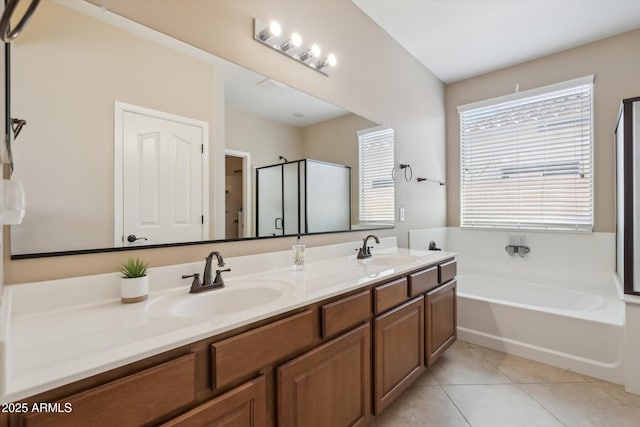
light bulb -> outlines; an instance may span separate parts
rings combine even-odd
[[[280,24],[276,21],[271,21],[268,27],[263,29],[258,35],[258,38],[263,42],[268,40],[272,37],[279,37],[281,33],[281,28]]]
[[[295,32],[291,34],[291,41],[292,45],[296,47],[300,47],[302,43],[302,40],[301,35]]]
[[[290,49],[294,47],[298,48],[299,47],[300,47],[302,43],[302,39],[300,35],[296,32],[292,33],[290,39],[283,43],[282,44],[280,48],[283,52],[285,52]]]
[[[279,37],[281,34],[281,28],[280,24],[277,21],[273,20],[275,21],[271,21],[269,25],[269,30],[272,35],[276,37]]]
[[[334,54],[330,53],[326,58],[320,61],[318,61],[316,65],[315,64],[316,69],[320,70],[324,68],[329,66],[333,67],[337,64],[337,60]]]
[[[311,52],[312,56],[316,57],[316,58],[320,56],[321,52],[319,45],[315,44],[314,43],[311,47]]]

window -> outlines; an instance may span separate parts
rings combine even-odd
[[[592,105],[593,75],[541,88],[458,107],[460,115],[461,163],[461,223],[462,227],[592,231],[593,224]]]
[[[394,213],[394,184],[392,176],[392,172],[394,165],[394,129],[383,127],[377,127],[358,131],[359,151],[359,186],[360,190],[359,203],[359,221],[366,223],[393,223],[395,218]]]

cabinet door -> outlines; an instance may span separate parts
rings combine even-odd
[[[237,387],[226,393],[210,401],[200,405],[192,410],[162,425],[162,427],[175,426],[186,427],[190,426],[233,427],[257,427],[266,425],[266,415],[265,378],[263,376]]]
[[[371,418],[371,364],[370,323],[359,327],[277,368],[277,417],[279,426],[319,427],[366,426]]]
[[[453,280],[427,293],[425,297],[426,315],[426,360],[427,366],[431,366],[456,339],[457,335],[456,306],[456,281]]]
[[[375,365],[375,414],[377,415],[419,376],[424,369],[424,318],[423,297],[418,297],[382,315],[375,318],[375,351],[374,355]]]

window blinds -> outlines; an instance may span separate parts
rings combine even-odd
[[[459,107],[461,148],[461,226],[466,227],[567,230],[591,231],[593,224],[592,98],[593,76]]]
[[[358,131],[359,149],[359,186],[360,190],[359,201],[359,221],[366,223],[394,223],[394,185],[392,177],[392,172],[394,165],[394,130],[386,127],[377,127]]]

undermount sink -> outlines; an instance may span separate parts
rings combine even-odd
[[[214,315],[221,315],[249,310],[272,302],[278,299],[283,295],[281,291],[268,287],[264,287],[232,288],[228,287],[221,290],[214,290],[192,296],[175,304],[169,309],[169,313],[174,316],[183,317],[208,317]]]
[[[183,287],[171,291],[150,302],[145,309],[151,317],[174,317],[196,319],[205,319],[245,312],[252,310],[268,309],[272,304],[287,298],[292,293],[293,285],[285,281],[275,280],[258,280],[250,279],[244,280],[230,279],[225,284],[224,288],[210,290],[195,294],[188,293]]]
[[[361,261],[366,264],[377,265],[394,266],[413,263],[419,259],[419,257],[411,255],[399,255],[395,254],[391,255],[379,254],[375,254],[371,256],[373,257]]]

